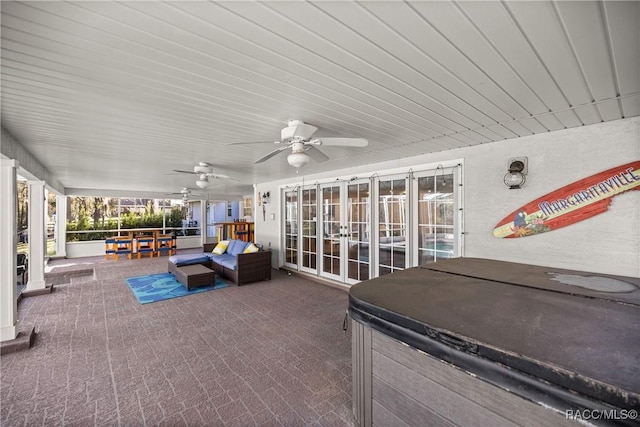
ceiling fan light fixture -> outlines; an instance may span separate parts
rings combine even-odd
[[[302,152],[294,152],[290,154],[289,154],[287,158],[288,163],[292,166],[296,168],[299,168],[303,166],[309,162],[309,157],[306,153]]]
[[[196,185],[200,188],[204,188],[207,187],[209,182],[207,177],[205,176],[200,176],[200,178],[196,181]]]

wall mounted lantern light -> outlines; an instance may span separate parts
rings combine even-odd
[[[519,158],[515,158],[509,159],[509,164],[508,171],[504,177],[504,183],[511,189],[520,189],[524,184],[526,180],[526,176],[528,172],[528,164],[526,156]]]

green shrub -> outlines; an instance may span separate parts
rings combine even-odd
[[[140,219],[141,220],[139,216],[135,214],[130,212],[125,214],[121,216],[121,229],[127,229],[140,228],[141,223]]]
[[[145,228],[162,228],[163,218],[162,213],[153,214],[149,213],[141,215],[131,212],[121,215],[121,219],[120,229],[124,230],[128,229]],[[87,213],[81,213],[80,218],[76,221],[67,221],[67,231],[71,232],[75,231],[96,230],[118,230],[118,220],[115,218],[105,218],[95,222]],[[67,242],[82,241],[103,240],[108,237],[115,235],[115,232],[101,231],[81,233],[67,233]],[[183,216],[181,207],[174,207],[166,216],[166,222],[165,226],[171,228],[178,227],[182,227],[182,222]]]
[[[183,217],[181,209],[178,207],[173,207],[166,221],[168,227],[182,227],[182,223]]]

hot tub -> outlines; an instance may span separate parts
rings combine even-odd
[[[353,411],[360,425],[549,425],[576,424],[575,420],[600,425],[637,425],[640,405],[640,278],[614,276],[474,258],[457,258],[405,270],[354,285],[350,290],[349,303],[352,330],[353,394]]]

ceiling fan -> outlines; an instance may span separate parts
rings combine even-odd
[[[193,167],[193,171],[175,170],[173,172],[181,173],[197,175],[199,176],[198,180],[196,181],[196,185],[200,188],[205,188],[209,183],[209,178],[220,179],[230,179],[230,177],[226,175],[213,173],[213,168],[211,164],[206,162],[199,162],[199,164]]]
[[[311,158],[318,162],[326,161],[330,158],[316,147],[322,145],[333,146],[366,147],[369,142],[363,138],[345,138],[341,137],[325,138],[323,137],[311,139],[311,137],[318,128],[298,120],[288,120],[288,126],[281,130],[281,140],[273,142],[276,144],[282,144],[282,146],[255,161],[254,164],[262,163],[281,152],[291,148],[292,152],[287,158],[289,164],[294,167],[299,168],[308,163]],[[229,145],[250,144],[255,142],[249,142],[247,143],[233,143]]]
[[[180,190],[180,192],[168,193],[169,196],[176,195],[181,195],[182,201],[186,203],[190,201],[190,196],[203,196],[200,194],[192,193],[192,190],[186,187],[185,187]]]

